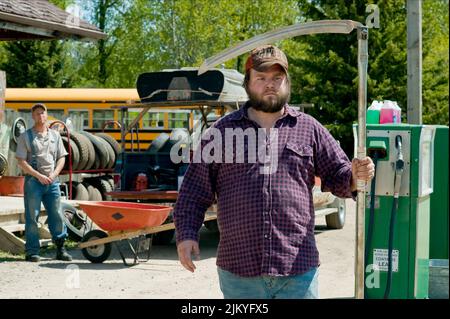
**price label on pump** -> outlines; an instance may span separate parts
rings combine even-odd
[[[373,252],[373,266],[375,270],[387,272],[389,268],[388,255],[388,250],[386,249],[374,249]],[[394,272],[398,272],[398,268],[399,252],[398,250],[393,250],[392,253],[392,271]]]

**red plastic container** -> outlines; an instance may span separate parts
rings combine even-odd
[[[385,108],[382,108],[380,114],[380,124],[399,123],[401,123],[401,110]]]
[[[14,195],[15,196],[24,194],[24,176],[4,176],[0,178],[0,196],[10,196]]]
[[[79,202],[79,205],[84,212],[101,228],[106,231],[129,230],[139,229],[161,225],[167,218],[173,207],[167,206],[129,202],[109,201],[93,202]]]

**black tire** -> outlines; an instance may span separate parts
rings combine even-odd
[[[171,244],[175,234],[175,230],[173,229],[169,229],[171,230],[168,230],[160,232],[153,234],[152,243],[152,245],[167,245]]]
[[[93,185],[86,182],[85,183],[84,181],[83,186],[85,186],[88,192],[89,200],[90,201],[102,201],[102,195],[99,189],[94,186]]]
[[[13,144],[17,145],[18,140],[19,136],[27,130],[27,126],[25,120],[21,117],[17,117],[19,118],[15,119],[11,127],[11,135],[13,143]]]
[[[89,159],[89,151],[88,147],[89,147],[82,135],[76,132],[70,132],[70,138],[74,141],[78,148],[79,154],[79,162],[78,169],[81,170],[85,169]],[[61,136],[67,136],[67,132],[60,132]]]
[[[86,227],[88,218],[86,214],[67,203],[62,203],[60,208],[63,219],[63,221],[66,226],[69,238],[75,241],[80,241],[84,235],[86,231]]]
[[[114,190],[115,185],[114,184],[114,180],[112,176],[110,175],[103,175],[105,176],[101,176],[100,178],[107,181],[110,185],[111,186],[111,190]]]
[[[111,243],[106,243],[104,244],[88,247],[82,249],[82,253],[86,259],[94,263],[101,263],[105,261],[109,256],[111,252]],[[81,240],[81,242],[87,242],[91,240],[99,239],[108,237],[108,234],[101,230],[93,230],[88,232]]]
[[[170,137],[169,134],[165,133],[161,133],[156,139],[151,142],[151,144],[147,150],[150,153],[155,154],[166,144]]]
[[[214,232],[219,232],[219,228],[217,223],[217,219],[212,220],[206,221],[205,220],[204,225],[209,231]]]
[[[337,208],[338,212],[330,214],[325,216],[326,220],[327,228],[332,229],[341,229],[343,228],[345,224],[346,208],[346,203],[345,199],[340,198],[336,197],[332,204],[328,205],[328,207],[333,208]]]
[[[106,133],[103,133],[99,132],[101,133],[96,133],[95,135],[100,137],[107,141],[110,144],[114,151],[117,159],[117,157],[121,152],[122,151],[121,146],[117,140],[116,140],[110,135]]]
[[[100,192],[101,196],[101,200],[111,201],[112,200],[111,196],[108,196],[104,193],[111,192],[113,189],[109,183],[105,176],[98,176],[100,177],[95,177],[87,179],[84,179],[84,181],[92,185],[93,186]]]
[[[79,138],[83,139],[87,146],[88,150],[88,160],[83,170],[88,170],[92,169],[92,167],[95,161],[96,155],[94,147],[91,141],[85,136],[81,134],[80,135],[81,137]]]
[[[103,200],[108,201],[112,201],[112,197],[110,195],[106,195],[106,193],[114,191],[113,190],[113,188],[108,181],[109,180],[104,179],[100,179],[100,190]]]
[[[81,183],[75,182],[73,182],[72,191],[75,189],[75,194],[76,195],[72,194],[73,199],[76,200],[89,200],[89,195],[88,191],[85,186]]]
[[[6,172],[9,166],[8,161],[6,157],[0,153],[0,176],[3,176]]]
[[[70,140],[71,155],[72,165],[72,170],[77,170],[79,165],[80,156],[78,148],[75,142],[71,139]],[[64,146],[67,152],[69,153],[68,143],[69,145],[68,139],[66,136],[62,136],[64,137],[61,137]],[[66,170],[69,170],[69,155],[67,155],[65,162],[64,168],[62,169]]]
[[[80,133],[89,139],[94,147],[96,156],[95,157],[99,159],[100,163],[99,162],[99,167],[95,167],[98,169],[103,169],[108,166],[109,160],[109,153],[106,146],[103,143],[101,139],[88,132],[82,131]]]
[[[116,159],[116,156],[113,148],[109,143],[109,142],[104,139],[100,137],[96,136],[101,143],[103,143],[107,150],[108,154],[108,158],[109,160],[105,169],[110,169],[114,167]]]
[[[92,169],[100,169],[100,160],[99,156],[95,156],[93,166],[92,164]]]

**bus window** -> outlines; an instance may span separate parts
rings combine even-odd
[[[48,109],[47,112],[48,116],[51,117],[52,117],[58,120],[63,120],[64,114],[64,110],[62,109]]]
[[[131,110],[126,113],[127,115],[126,120],[126,124],[127,126],[131,124],[134,121],[135,117],[136,119],[140,113],[139,111],[131,111]],[[139,123],[138,126],[139,128]]]
[[[102,127],[105,122],[114,120],[114,110],[93,110],[93,128],[102,128]]]
[[[69,110],[68,112],[68,116],[72,118],[80,118],[81,120],[81,116],[83,118],[83,122],[82,126],[84,130],[85,129],[89,128],[89,111],[87,110]]]
[[[185,128],[189,129],[189,113],[184,113],[186,112],[180,113],[176,112],[174,113],[169,113],[169,128]]]
[[[164,113],[162,112],[155,113],[149,112],[144,115],[143,120],[143,127],[146,128],[164,128]]]

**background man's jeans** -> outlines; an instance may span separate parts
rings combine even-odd
[[[292,276],[277,276],[241,277],[233,274],[218,267],[220,286],[225,299],[314,299],[318,298],[318,268],[314,268],[304,274]]]
[[[42,202],[47,212],[49,229],[52,236],[53,242],[57,239],[67,237],[67,232],[66,227],[63,222],[62,216],[60,210],[60,184],[58,180],[49,185],[44,185],[40,183],[38,179],[30,176],[26,176],[24,186],[25,225],[25,235],[26,239],[25,248],[27,255],[32,255],[39,254],[40,243],[39,242],[39,233],[37,221],[38,219]]]

